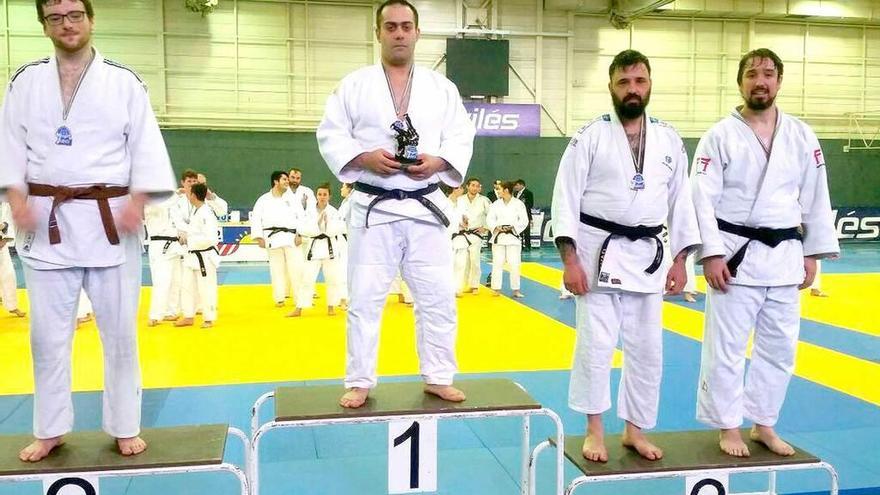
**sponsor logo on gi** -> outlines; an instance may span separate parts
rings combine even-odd
[[[605,272],[601,272],[599,277],[599,281],[603,283],[607,283],[609,280],[609,273]]]
[[[35,234],[34,232],[30,232],[26,234],[22,247],[22,251],[26,252],[30,252],[31,250]]]
[[[621,285],[622,283],[620,279],[616,278],[612,278],[611,281],[612,284],[617,285]]]
[[[707,173],[707,169],[711,162],[711,159],[707,157],[698,157],[696,163],[697,167],[701,167],[697,172],[697,174],[703,174]]]
[[[821,149],[817,149],[813,151],[813,156],[816,161],[817,168],[820,166],[824,165],[824,158]]]

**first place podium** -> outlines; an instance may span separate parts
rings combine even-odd
[[[251,448],[249,475],[253,495],[259,495],[259,449],[261,440],[270,430],[344,424],[365,424],[391,422],[403,420],[416,422],[421,420],[522,417],[522,442],[521,487],[523,495],[528,493],[530,449],[529,437],[531,416],[547,416],[554,422],[556,434],[555,440],[561,443],[563,439],[563,427],[558,415],[535,401],[521,386],[510,380],[498,379],[458,380],[455,385],[466,393],[467,400],[460,403],[449,402],[424,392],[423,382],[383,382],[372,391],[366,403],[358,409],[346,409],[337,404],[344,391],[339,385],[325,386],[281,387],[260,397],[252,407]],[[263,405],[274,398],[274,420],[260,425],[260,412]],[[557,476],[557,494],[562,492],[563,455],[560,450],[556,456]]]

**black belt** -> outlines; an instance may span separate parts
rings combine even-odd
[[[206,277],[207,274],[203,256],[202,257],[202,253],[213,251],[219,253],[215,245],[211,247],[206,249],[196,250],[192,250],[188,252],[195,254],[199,263],[201,273],[202,277]]]
[[[307,256],[307,261],[311,261],[312,257],[312,250],[314,246],[314,241],[319,240],[326,239],[327,241],[328,248],[330,259],[334,259],[334,255],[332,243],[329,236],[325,234],[321,234],[312,238],[312,240]]]
[[[174,242],[179,242],[178,237],[168,236],[151,236],[150,239],[152,241],[166,241],[162,249],[162,254],[166,254],[170,246]]]
[[[609,233],[602,245],[600,252],[598,266],[598,270],[600,274],[602,266],[609,242],[613,236],[623,236],[633,241],[644,238],[651,238],[655,240],[657,245],[657,250],[653,261],[644,271],[649,274],[653,274],[661,265],[663,258],[663,245],[661,240],[657,236],[663,231],[663,226],[627,226],[619,224],[583,213],[580,213],[580,221],[585,224],[605,231]]]
[[[453,241],[456,237],[463,236],[469,246],[473,245],[471,241],[467,236],[470,234],[476,235],[481,238],[480,234],[479,234],[476,229],[470,229],[468,230],[462,230],[453,234],[451,238]]]
[[[508,234],[520,239],[520,236],[513,230],[513,226],[509,225],[503,225],[498,227],[502,229],[495,237],[493,244],[497,244],[501,234]]]
[[[379,202],[391,199],[399,200],[414,199],[418,201],[428,209],[436,218],[442,222],[444,226],[448,227],[450,223],[439,207],[425,197],[426,195],[431,193],[438,189],[438,183],[432,184],[422,189],[411,191],[396,189],[389,190],[367,184],[360,182],[355,182],[354,189],[368,194],[376,196],[368,206],[365,221],[365,227],[369,228],[369,216],[372,209]]]
[[[721,219],[716,218],[719,230],[746,238],[749,240],[728,260],[727,265],[731,276],[735,277],[739,266],[743,260],[748,246],[751,241],[756,240],[770,247],[775,247],[783,241],[795,239],[801,242],[803,238],[799,227],[783,228],[778,229],[763,227],[749,227],[730,223]]]
[[[296,230],[294,227],[293,229],[284,227],[268,227],[263,229],[265,233],[265,231],[269,231],[269,233],[266,237],[267,239],[273,235],[280,232],[285,232],[293,234],[296,234]]]

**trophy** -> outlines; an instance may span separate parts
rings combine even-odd
[[[413,164],[419,164],[417,147],[419,140],[419,136],[412,123],[408,114],[403,115],[404,121],[398,120],[391,125],[391,129],[395,131],[397,144],[395,158],[401,164],[403,168]]]

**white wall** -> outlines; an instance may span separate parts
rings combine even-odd
[[[697,136],[739,101],[735,80],[738,58],[750,48],[765,46],[777,51],[785,63],[785,77],[779,101],[783,110],[805,117],[823,137],[844,137],[847,133],[846,112],[880,111],[880,26],[740,19],[728,12],[726,18],[655,17],[639,19],[627,30],[615,30],[604,16],[542,10],[543,0],[494,0],[483,15],[489,27],[510,33],[511,53],[510,95],[503,102],[543,104],[542,134],[548,136],[570,134],[583,122],[609,109],[607,66],[616,52],[635,47],[652,59],[654,86],[650,111],[673,124],[686,136]],[[135,68],[149,84],[152,101],[162,124],[169,127],[312,130],[320,118],[326,96],[345,73],[376,60],[379,52],[373,33],[375,3],[352,0],[347,2],[266,0],[221,0],[218,10],[204,18],[183,9],[183,0],[97,0],[95,44],[103,54]],[[21,64],[50,54],[52,45],[42,35],[32,0],[3,0],[0,15],[0,68],[7,77]],[[417,62],[444,71],[445,39],[475,11],[463,8],[463,0],[418,0],[423,36],[417,48]]]

